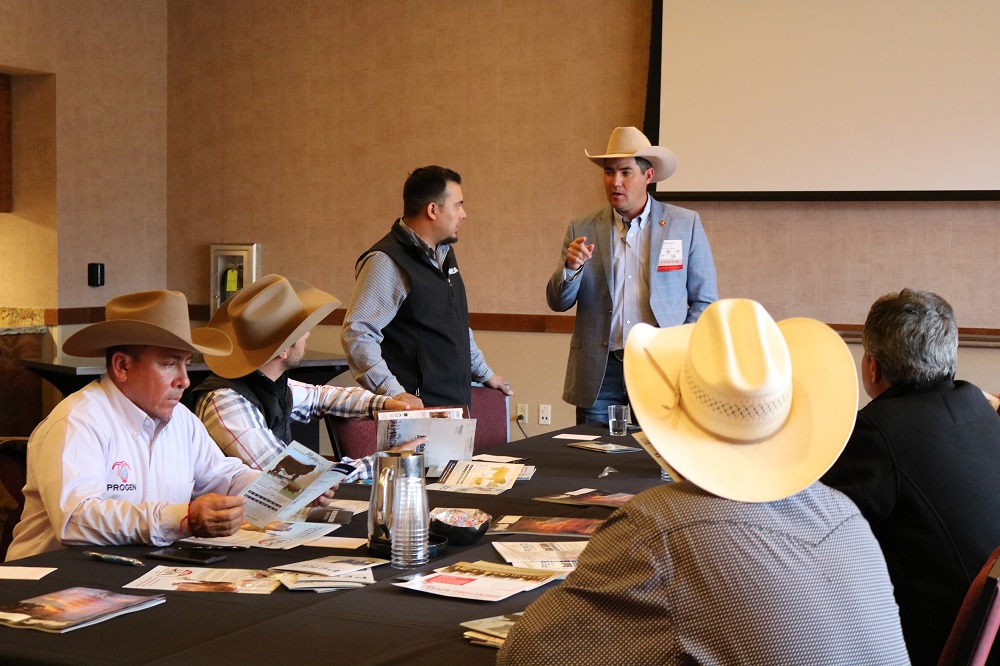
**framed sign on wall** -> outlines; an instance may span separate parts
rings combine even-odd
[[[212,314],[230,297],[245,286],[257,280],[261,275],[261,250],[259,242],[250,244],[211,244],[210,272],[211,276],[211,295],[210,310]]]

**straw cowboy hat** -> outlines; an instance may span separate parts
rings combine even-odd
[[[585,155],[593,162],[603,168],[606,159],[629,157],[642,157],[651,163],[655,172],[653,182],[657,182],[667,179],[674,173],[677,167],[677,159],[674,153],[665,147],[653,146],[647,137],[638,128],[630,127],[617,127],[612,133],[608,143],[606,153],[602,155],[590,155],[585,149]]]
[[[681,476],[714,495],[739,501],[764,502],[787,498],[818,480],[839,457],[852,431],[856,417],[858,386],[854,360],[839,335],[820,321],[798,317],[776,323],[758,302],[746,299],[726,299],[710,304],[695,324],[659,329],[641,323],[634,327],[627,338],[624,359],[625,380],[632,405],[652,446]]]
[[[258,369],[297,341],[341,304],[334,296],[300,281],[272,274],[262,277],[238,292],[224,303],[211,319],[210,326],[228,335],[234,343],[232,354],[205,359],[213,373],[226,378],[242,377]]]
[[[124,295],[114,298],[107,303],[105,321],[88,326],[69,337],[63,344],[63,352],[74,356],[89,357],[103,356],[108,347],[124,345],[150,345],[211,355],[228,354],[232,348],[230,340],[218,331],[207,328],[191,328],[186,297],[179,291],[155,290]]]

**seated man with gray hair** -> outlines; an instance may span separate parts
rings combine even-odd
[[[947,301],[930,292],[906,289],[880,297],[870,308],[863,333],[862,382],[872,401],[858,413],[855,429],[843,453],[822,480],[852,498],[870,524],[884,552],[900,613],[904,636],[913,664],[936,664],[970,583],[1000,541],[1000,495],[997,491],[997,474],[1000,469],[1000,419],[980,390],[972,384],[954,379],[957,363],[958,332],[954,313]]]

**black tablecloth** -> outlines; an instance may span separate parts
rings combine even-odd
[[[492,603],[459,600],[410,591],[393,585],[401,573],[385,564],[372,570],[377,582],[364,588],[330,593],[291,592],[283,587],[268,595],[166,592],[167,603],[61,635],[0,627],[0,664],[250,664],[268,662],[303,664],[325,663],[378,664],[493,664],[496,650],[470,645],[462,637],[460,622],[520,611],[552,585]],[[464,495],[429,491],[430,507],[476,507],[494,515],[578,516],[607,517],[612,510],[537,502],[531,498],[588,487],[633,494],[660,482],[658,467],[646,453],[606,454],[572,448],[550,434],[513,442],[488,453],[528,457],[538,469],[534,477],[497,496]],[[91,560],[81,553],[87,548],[75,547],[20,560],[10,565],[59,567],[40,581],[1,581],[0,603],[7,603],[74,586],[83,586],[130,593],[119,588],[140,576],[146,570]],[[282,552],[257,548],[229,553],[226,561],[212,566],[260,569],[335,554],[366,554],[366,548],[350,551],[304,546]],[[545,540],[525,535],[488,536],[473,546],[453,548],[418,571],[427,571],[458,560],[503,562],[489,542],[497,538],[508,540]],[[367,514],[360,514],[333,536],[366,537]],[[99,547],[99,551],[142,558],[152,547]],[[354,485],[338,489],[338,497],[368,499],[370,486]],[[606,435],[606,430],[590,424],[563,431]],[[597,479],[607,465],[618,471]]]

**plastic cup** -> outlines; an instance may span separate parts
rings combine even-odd
[[[613,436],[626,436],[627,430],[630,420],[630,407],[627,405],[612,405],[608,407],[609,433]]]

